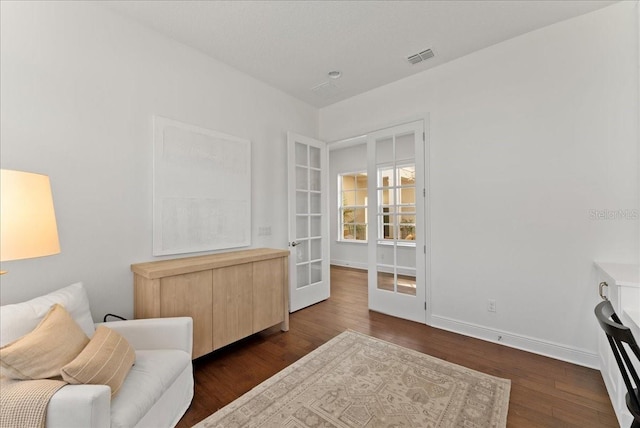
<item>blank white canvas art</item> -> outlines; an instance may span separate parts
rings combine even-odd
[[[251,204],[251,144],[248,140],[173,120],[154,116],[153,218],[153,256],[243,247],[250,246]]]

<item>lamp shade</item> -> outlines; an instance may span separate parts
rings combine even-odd
[[[18,171],[2,169],[0,177],[0,242],[0,261],[6,261],[45,256],[59,253],[60,249],[54,208],[49,177],[45,175]]]

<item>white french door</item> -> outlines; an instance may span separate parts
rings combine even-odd
[[[368,185],[368,231],[368,291],[369,309],[422,323],[426,323],[426,247],[425,216],[426,202],[424,122],[417,121],[375,132],[367,135]]]
[[[326,143],[288,132],[287,136],[288,148],[288,158],[289,246],[291,253],[289,258],[290,312],[296,311],[328,298],[330,294],[330,280],[328,247],[327,194],[328,186],[327,165],[328,161]]]

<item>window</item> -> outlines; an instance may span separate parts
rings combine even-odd
[[[378,223],[380,240],[415,241],[416,219],[415,174],[415,164],[412,163],[378,167]]]
[[[367,238],[367,186],[368,184],[366,172],[355,172],[357,173],[342,174],[338,175],[338,184],[339,206],[338,212],[339,220],[340,241],[357,241],[366,242]]]
[[[415,242],[416,221],[415,164],[409,163],[378,167],[378,235],[380,242],[395,240],[411,245]],[[338,175],[338,184],[339,204],[338,208],[340,241],[355,241],[366,242],[368,238],[367,227],[367,175],[365,171]]]

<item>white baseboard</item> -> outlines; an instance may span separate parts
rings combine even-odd
[[[597,354],[584,350],[525,336],[457,320],[432,314],[431,317],[431,326],[453,332],[518,349],[591,368],[599,370],[599,358]]]
[[[431,326],[456,333],[530,352],[560,360],[599,370],[600,364],[598,355],[589,351],[551,342],[512,333],[479,325],[431,314]],[[331,260],[331,265],[367,270],[368,264],[341,260]]]
[[[353,262],[349,261],[337,260],[331,260],[329,264],[345,267],[347,267],[364,270],[368,270],[368,264],[366,263]],[[415,277],[416,274],[415,269],[398,267],[398,274],[402,275],[413,276]],[[383,268],[380,271],[385,272],[392,273],[392,270]]]
[[[341,260],[330,260],[330,264],[333,265],[358,269],[364,270],[368,270],[368,264],[366,263],[362,263],[349,261]]]

